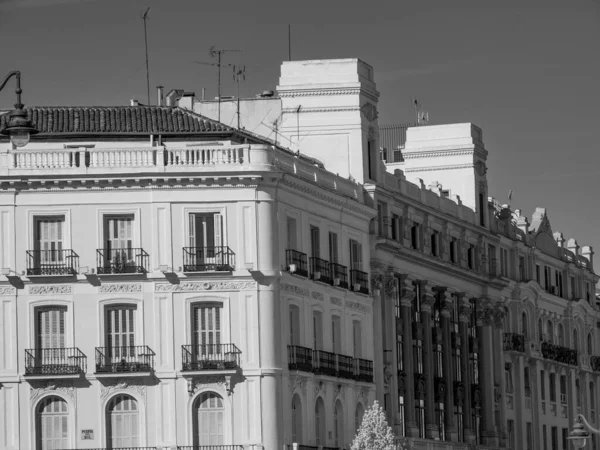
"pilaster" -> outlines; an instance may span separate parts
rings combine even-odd
[[[423,345],[424,373],[426,380],[425,413],[425,426],[426,438],[431,439],[439,439],[439,430],[436,422],[434,396],[435,388],[435,384],[434,380],[435,376],[433,363],[432,326],[431,313],[435,300],[435,294],[431,285],[421,280],[421,298],[419,299],[421,303],[421,322],[423,329]]]

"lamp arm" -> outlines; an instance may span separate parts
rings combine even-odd
[[[597,429],[591,426],[582,414],[579,414],[577,419],[578,419],[590,433],[596,434],[600,434],[600,429]]]
[[[22,92],[20,84],[20,79],[21,75],[20,71],[10,71],[0,85],[0,92],[3,89],[11,77],[16,76],[16,81],[17,87],[15,91],[17,95],[17,102],[14,106],[18,109],[22,109],[23,105],[21,102],[21,94]]]

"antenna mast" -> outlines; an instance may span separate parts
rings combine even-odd
[[[242,78],[245,82],[245,74],[246,70],[245,66],[237,67],[233,65],[233,77],[237,84],[237,127],[239,131],[240,127],[240,90],[239,92],[240,78]]]
[[[145,48],[146,75],[147,81],[147,104],[150,105],[150,94],[149,71],[148,48],[147,31],[147,27],[146,23],[148,14],[150,7],[148,7],[143,14],[142,17],[144,25]]]
[[[223,53],[234,52],[242,52],[242,50],[232,49],[218,49],[213,45],[209,50],[209,54],[212,58],[217,57],[217,63],[216,65],[218,69],[218,120],[220,123],[221,109],[220,110],[221,103],[221,58]]]

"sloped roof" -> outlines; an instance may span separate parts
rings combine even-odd
[[[41,134],[182,134],[210,132],[235,132],[233,128],[195,113],[178,107],[154,106],[78,107],[60,107],[31,107],[25,108],[29,119]],[[8,116],[3,113],[0,117],[0,131],[5,127]]]

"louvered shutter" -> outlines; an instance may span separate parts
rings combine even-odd
[[[40,450],[48,450],[59,449],[68,447],[69,434],[68,429],[68,415],[67,406],[65,401],[56,397],[50,397],[42,401],[36,414],[37,428],[37,448]]]
[[[222,215],[215,212],[214,217],[214,236],[213,240],[214,244],[212,244],[216,247],[220,247],[223,245],[222,240]],[[219,252],[222,250],[220,249],[216,249],[215,252]]]
[[[45,309],[39,310],[37,314],[37,345],[39,349],[58,348],[65,348],[65,310],[61,308],[49,308]]]
[[[223,445],[224,441],[223,408],[223,402],[220,397],[213,393],[206,393],[202,395],[197,411],[197,425],[198,435],[196,439],[195,445],[201,446],[214,445]]]
[[[49,218],[47,219],[38,219],[37,222],[36,232],[35,249],[40,251],[40,263],[58,262],[62,261],[63,238],[64,218]]]
[[[193,248],[197,247],[196,238],[196,214],[191,213],[190,215],[189,213],[189,246]]]
[[[134,399],[126,395],[119,395],[113,400],[108,413],[110,417],[108,421],[110,425],[108,440],[112,448],[135,447],[139,445],[139,418],[137,404]]]
[[[122,352],[124,357],[130,353],[128,349],[122,347],[133,347],[135,344],[135,307],[129,306],[121,306],[117,307],[110,307],[106,309],[106,346],[110,348],[114,348],[114,353],[115,358],[119,358]],[[135,350],[131,349],[132,355]]]

